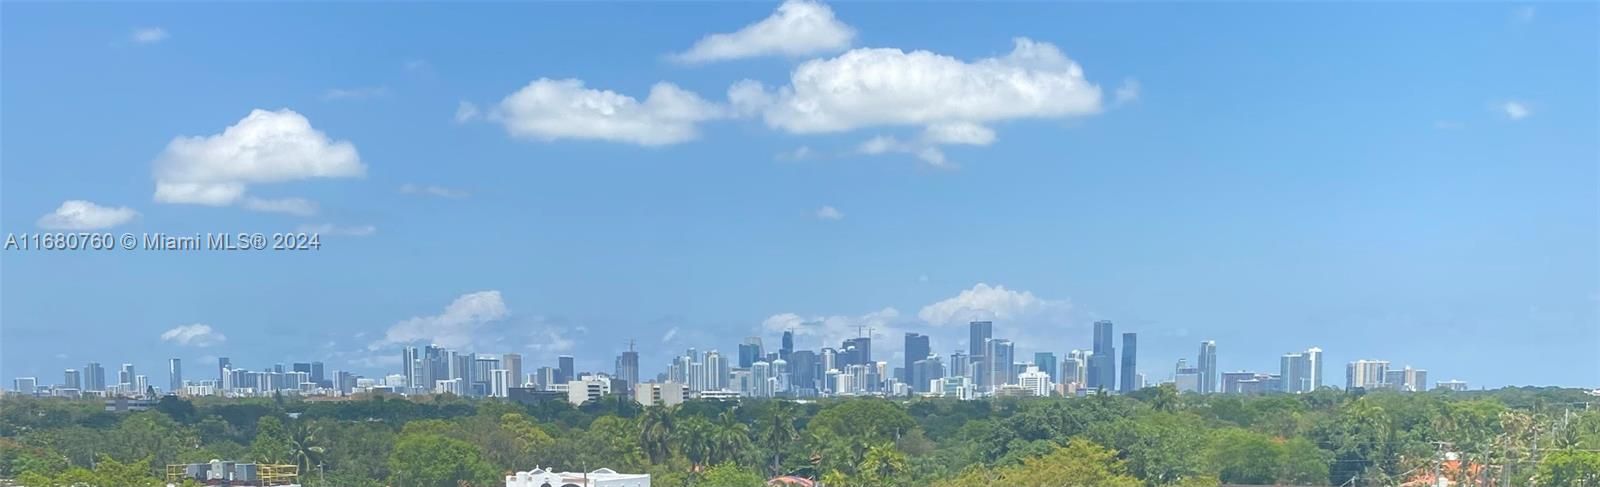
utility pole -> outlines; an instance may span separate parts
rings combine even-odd
[[[1436,448],[1437,452],[1434,461],[1434,482],[1436,486],[1443,487],[1448,485],[1448,480],[1444,478],[1443,465],[1447,457],[1447,447],[1453,446],[1451,443],[1442,441],[1435,441]]]

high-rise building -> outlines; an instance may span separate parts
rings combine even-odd
[[[560,383],[565,383],[576,379],[575,370],[574,357],[569,355],[558,356],[557,368],[559,373],[558,379]]]
[[[493,387],[493,370],[504,370],[498,358],[493,356],[474,356],[471,382],[467,385],[467,390],[470,395],[482,397],[489,395]]]
[[[906,332],[904,338],[904,352],[903,356],[904,362],[903,376],[899,377],[900,380],[913,386],[917,385],[912,380],[915,363],[928,358],[931,353],[929,337],[921,334]]]
[[[969,356],[980,356],[984,354],[984,345],[988,340],[992,338],[993,325],[991,321],[973,321],[969,323]]]
[[[418,351],[417,347],[407,346],[402,348],[402,358],[401,362],[402,372],[404,379],[404,390],[408,393],[413,393],[420,387],[421,379],[421,366],[422,360],[418,355]]]
[[[739,358],[738,367],[747,369],[750,368],[754,362],[762,360],[762,346],[760,337],[747,337],[744,342],[739,347]]]
[[[97,362],[89,362],[83,369],[84,382],[83,391],[104,391],[106,388],[106,375],[103,366]]]
[[[711,350],[704,353],[701,362],[702,377],[701,382],[704,390],[717,391],[727,388],[730,368],[729,363],[717,350]]]
[[[38,393],[38,382],[36,377],[14,377],[13,390],[18,393],[28,395],[34,395]]]
[[[330,387],[334,384],[325,375],[325,367],[323,363],[319,361],[315,361],[311,363],[310,372],[310,382],[317,384],[320,387]]]
[[[1093,329],[1093,354],[1089,358],[1087,369],[1087,388],[1091,390],[1109,390],[1114,388],[1116,380],[1115,347],[1114,342],[1113,323],[1107,319],[1094,322]]]
[[[1035,365],[1026,366],[1026,370],[1018,375],[1016,384],[1026,390],[1029,395],[1041,397],[1045,397],[1049,396],[1053,386],[1048,374],[1041,370]]]
[[[218,364],[217,368],[218,372],[218,383],[221,384],[227,381],[228,377],[226,370],[231,367],[231,360],[227,357],[219,357],[217,360]]]
[[[977,391],[987,391],[993,387],[991,376],[994,368],[986,355],[990,340],[992,340],[993,326],[992,321],[971,321],[969,325],[969,340],[968,361],[970,368],[973,385]]]
[[[75,389],[83,390],[83,386],[80,371],[73,369],[65,369],[64,374],[63,387]]]
[[[522,355],[515,353],[506,353],[501,356],[501,367],[507,371],[507,388],[522,387],[524,378],[522,364]]]
[[[1427,390],[1426,370],[1417,369],[1407,366],[1402,369],[1390,369],[1385,372],[1383,387],[1404,392],[1418,392]]]
[[[119,368],[118,383],[119,385],[125,388],[130,387],[134,384],[135,379],[137,375],[133,364],[125,363]]]
[[[1216,355],[1216,346],[1214,341],[1208,340],[1201,342],[1198,359],[1199,387],[1199,392],[1205,394],[1218,393]]]
[[[1137,361],[1137,333],[1124,333],[1122,336],[1123,342],[1121,366],[1121,379],[1120,390],[1124,393],[1130,393],[1142,387],[1142,381],[1138,380]]]
[[[616,377],[623,381],[629,390],[639,383],[639,353],[633,349],[633,344],[630,340],[629,350],[623,352],[617,357],[615,367],[615,373]]]
[[[991,389],[998,389],[1000,385],[1016,384],[1017,372],[1015,368],[1015,347],[1012,341],[1008,339],[991,339],[986,354],[989,358],[988,363],[992,368],[989,376],[992,380]]]
[[[1346,390],[1351,390],[1359,388],[1366,389],[1378,389],[1384,386],[1389,365],[1389,361],[1373,360],[1357,360],[1347,364],[1347,371]]]
[[[173,393],[178,393],[183,391],[184,383],[180,358],[171,358],[169,361],[169,386],[166,392]]]
[[[778,356],[778,358],[788,361],[794,349],[794,335],[792,331],[784,331],[782,335],[781,346]]]
[[[1178,392],[1183,393],[1197,393],[1201,392],[1201,380],[1199,368],[1189,366],[1186,359],[1179,359],[1175,368],[1174,375],[1174,384]]]
[[[819,379],[822,375],[821,362],[816,352],[808,350],[796,350],[791,353],[789,361],[793,376],[793,385],[794,391],[798,397],[808,397],[817,395],[820,390]]]
[[[1293,393],[1302,393],[1314,391],[1322,386],[1322,372],[1321,349],[1313,347],[1303,352],[1284,354],[1280,359],[1280,388],[1282,392]]]
[[[1059,373],[1056,356],[1053,352],[1036,352],[1034,356],[1034,364],[1040,371],[1044,372],[1049,376],[1052,383],[1064,382],[1059,377]]]
[[[843,347],[850,358],[845,362],[847,365],[860,364],[866,365],[873,362],[871,350],[871,337],[858,337],[844,340]]]
[[[918,393],[924,393],[933,391],[931,385],[933,381],[945,378],[945,367],[939,357],[931,356],[915,362],[910,373],[911,380],[909,384],[912,391]]]

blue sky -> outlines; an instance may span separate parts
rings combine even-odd
[[[163,360],[182,356],[195,379],[220,355],[252,368],[308,359],[370,375],[391,370],[401,343],[439,341],[482,352],[523,352],[529,369],[573,353],[582,369],[604,371],[633,338],[651,375],[687,347],[732,352],[741,337],[795,328],[808,349],[873,326],[880,360],[896,361],[903,331],[932,333],[936,353],[965,348],[965,319],[989,316],[1023,355],[1089,347],[1089,322],[1105,318],[1141,335],[1140,368],[1159,381],[1203,339],[1217,340],[1221,369],[1275,371],[1278,354],[1318,346],[1326,351],[1328,383],[1342,384],[1345,361],[1378,358],[1478,384],[1600,385],[1600,52],[1595,4],[909,4],[716,3],[252,4],[6,4],[0,41],[0,231],[12,234],[69,229],[147,233],[323,231],[321,250],[301,252],[0,252],[0,375],[59,380],[61,369],[132,361],[164,384]]]

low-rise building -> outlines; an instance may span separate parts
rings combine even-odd
[[[531,471],[521,472],[506,476],[506,487],[650,487],[650,476],[646,474],[622,474],[606,468],[602,468],[588,473],[576,472],[553,472],[538,468]]]

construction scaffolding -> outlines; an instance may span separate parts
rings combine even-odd
[[[230,461],[213,460],[207,463],[167,465],[165,479],[168,484],[181,484],[185,481],[192,481],[209,486],[246,487],[266,487],[298,485],[299,467],[294,465],[242,463]]]

